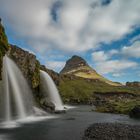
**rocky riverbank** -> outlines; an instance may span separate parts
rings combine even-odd
[[[84,135],[83,140],[139,140],[140,138],[140,125],[131,125],[125,124],[109,123],[96,123],[91,126],[86,130]]]

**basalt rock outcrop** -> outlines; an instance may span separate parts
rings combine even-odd
[[[129,115],[132,119],[133,118],[140,119],[140,105],[135,106],[130,112]]]
[[[8,49],[8,42],[7,37],[5,33],[4,27],[2,26],[1,19],[0,20],[0,81],[2,78],[2,74],[1,76],[2,70],[2,63],[3,57]]]
[[[128,82],[127,81],[126,86],[131,87],[136,87],[140,88],[140,82],[136,81],[134,82]]]
[[[8,54],[11,59],[14,60],[24,75],[24,76],[28,81],[32,88],[32,89],[36,89],[39,85],[40,81],[40,74],[39,76],[40,65],[39,61],[36,58],[36,56],[16,46],[10,45],[10,48]]]

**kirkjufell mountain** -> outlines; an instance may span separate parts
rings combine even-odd
[[[95,70],[90,66],[89,65],[82,57],[75,55],[71,57],[66,63],[65,67],[61,70],[60,74],[70,74],[80,77],[87,79],[91,79],[98,80],[102,82],[104,82],[110,85],[117,86],[121,86],[121,84],[119,83],[113,82],[107,79],[101,75]]]

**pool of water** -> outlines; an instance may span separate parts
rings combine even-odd
[[[18,127],[10,129],[4,129],[0,128],[0,140],[81,140],[82,137],[84,133],[84,130],[90,125],[94,123],[109,122],[117,122],[127,124],[131,124],[140,125],[140,121],[138,120],[131,119],[127,116],[125,115],[121,115],[102,113],[93,112],[91,111],[92,107],[90,106],[78,106],[75,108],[71,108],[73,109],[68,110],[66,114],[55,115],[55,117],[43,119],[39,121],[32,121],[32,119],[29,121],[23,123]]]

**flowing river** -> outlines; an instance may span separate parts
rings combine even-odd
[[[82,137],[86,128],[90,125],[94,123],[109,122],[117,122],[127,124],[131,124],[140,125],[140,121],[132,119],[125,115],[122,115],[110,114],[93,112],[91,111],[92,107],[90,106],[76,106],[78,107],[68,110],[66,114],[53,115],[56,116],[49,119],[45,119],[38,121],[34,122],[34,120],[32,123],[32,119],[29,121],[24,123],[19,127],[8,129],[1,128],[0,131],[0,140],[81,140]]]

